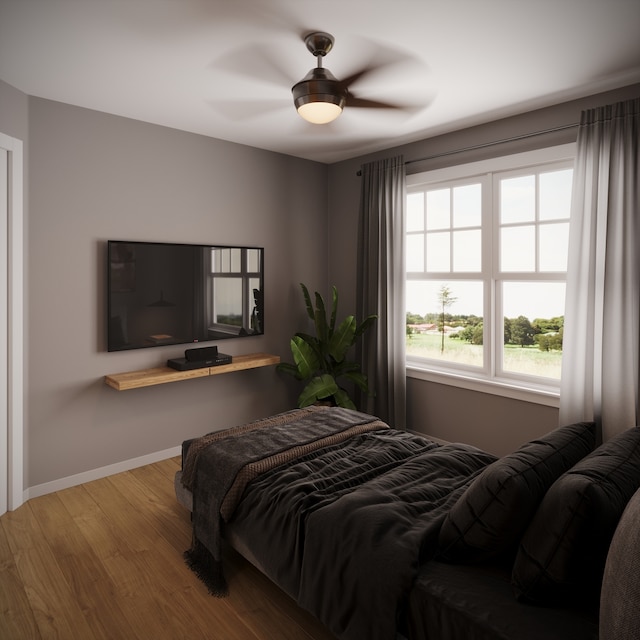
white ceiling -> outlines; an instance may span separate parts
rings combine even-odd
[[[0,0],[0,79],[28,94],[327,163],[329,163],[640,81],[640,0]],[[301,38],[309,31],[327,31],[335,36],[335,46],[323,62],[339,80],[369,65],[385,64],[351,87],[355,97],[410,105],[410,111],[349,108],[329,126],[305,123],[294,110],[290,88],[316,64]]]

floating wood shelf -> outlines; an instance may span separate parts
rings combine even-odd
[[[185,371],[180,371],[167,367],[160,367],[122,373],[106,375],[104,380],[106,384],[115,389],[121,391],[179,381],[228,373],[278,364],[280,360],[279,356],[263,353],[254,353],[245,355],[233,356],[233,363]]]

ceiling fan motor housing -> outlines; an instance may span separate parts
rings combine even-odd
[[[305,77],[293,86],[292,91],[296,109],[304,104],[321,101],[335,104],[342,109],[346,101],[346,92],[343,86],[333,75],[328,69],[317,67],[309,71]]]

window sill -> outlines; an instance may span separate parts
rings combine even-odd
[[[413,363],[408,362],[406,368],[407,377],[466,389],[482,393],[486,393],[542,405],[559,408],[559,390],[542,387],[534,387],[503,380],[490,381],[459,373],[445,372],[425,368]]]

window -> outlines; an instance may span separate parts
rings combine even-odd
[[[411,376],[418,370],[429,371],[459,383],[464,379],[500,386],[500,394],[508,387],[557,395],[560,380],[573,158],[573,144],[411,176],[407,180],[406,233],[406,351]]]

